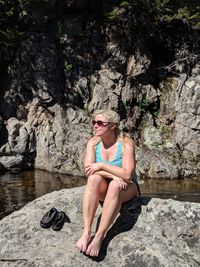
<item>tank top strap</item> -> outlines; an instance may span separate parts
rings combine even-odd
[[[122,156],[122,142],[120,141],[118,141],[117,151],[116,156],[116,158],[118,158]]]
[[[101,160],[100,146],[100,142],[96,144],[96,154],[95,152],[96,156],[96,160]]]

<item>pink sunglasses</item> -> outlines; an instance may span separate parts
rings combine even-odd
[[[93,127],[96,123],[98,125],[96,126],[103,127],[104,127],[108,125],[109,123],[110,125],[110,122],[106,122],[99,120],[95,121],[94,119],[92,122]]]

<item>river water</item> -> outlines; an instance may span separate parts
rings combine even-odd
[[[16,174],[11,174],[7,173],[1,176],[0,177],[0,219],[11,213],[16,210],[18,210],[26,204],[31,201],[45,194],[49,193],[53,191],[58,190],[65,188],[69,188],[81,186],[86,184],[86,179],[82,177],[76,177],[64,175],[57,174],[53,174],[48,172],[39,170],[29,171],[23,172]],[[152,197],[167,198],[171,198],[183,201],[197,202],[200,203],[200,177],[196,177],[196,178],[173,180],[146,179],[139,181],[142,195]]]

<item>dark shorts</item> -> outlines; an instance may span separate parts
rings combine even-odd
[[[132,181],[137,187],[139,195],[141,195],[141,193],[139,185],[137,181],[133,181],[132,179]]]

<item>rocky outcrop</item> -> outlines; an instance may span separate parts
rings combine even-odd
[[[3,136],[1,145],[0,150],[0,159],[2,170],[13,170],[13,169],[17,170],[25,169],[33,167],[33,163],[35,155],[35,134],[29,125],[13,117],[8,119],[3,129],[3,126],[1,131]]]
[[[32,106],[28,121],[31,125],[35,126],[36,138],[36,149],[38,153],[35,159],[35,167],[39,169],[45,169],[49,171],[56,172],[71,174],[75,175],[79,175],[84,173],[83,167],[84,155],[84,148],[89,137],[91,133],[90,123],[89,118],[86,117],[85,112],[80,110],[76,111],[71,108],[65,110],[60,108],[60,107],[56,105],[51,108],[51,111],[54,115],[50,117],[48,112],[46,112],[39,106]],[[37,119],[34,118],[37,116]]]
[[[162,91],[160,101],[160,109],[158,117],[156,120],[157,126],[153,125],[153,120],[148,119],[143,123],[142,130],[143,148],[138,149],[138,161],[139,169],[143,175],[147,174],[151,177],[163,178],[167,177],[174,178],[180,176],[192,176],[199,173],[200,170],[199,165],[200,153],[199,155],[200,148],[199,144],[200,140],[200,110],[199,89],[200,85],[198,76],[187,79],[184,75],[178,78],[168,78],[161,86]],[[196,71],[200,72],[198,65]]]
[[[172,53],[169,47],[163,44],[154,33],[149,37],[147,27],[151,33],[152,26],[140,24],[149,22],[147,13],[144,20],[137,16],[137,9],[142,3],[123,3],[116,7],[111,1],[105,3],[100,1],[59,1],[46,1],[41,4],[37,2],[28,1],[20,6],[24,9],[21,23],[29,30],[17,47],[12,59],[9,57],[7,69],[3,69],[4,76],[0,81],[2,88],[0,95],[0,172],[8,170],[19,170],[33,167],[50,171],[76,175],[84,175],[83,168],[83,160],[85,144],[93,132],[90,124],[93,111],[97,109],[109,108],[118,112],[121,117],[121,129],[130,134],[135,140],[137,147],[137,159],[138,165],[137,172],[140,177],[147,176],[153,178],[174,178],[200,175],[199,154],[200,149],[199,144],[200,137],[199,126],[200,122],[199,115],[199,67],[195,56],[190,66],[188,60],[188,53],[185,60],[176,60],[180,51],[187,53],[182,46],[179,51],[174,50],[174,57],[167,55]],[[179,26],[186,39],[191,38],[185,30],[185,24],[181,21]],[[175,34],[170,35],[169,31],[161,28],[174,44]],[[171,60],[175,60],[172,65],[166,66]],[[166,72],[171,67],[173,72]],[[149,38],[154,42],[149,44]]]
[[[58,104],[53,104],[48,107],[45,98],[42,103],[40,99],[33,99],[25,108],[27,111],[27,116],[25,121],[19,120],[13,117],[3,123],[3,119],[1,128],[4,138],[4,140],[0,148],[0,161],[2,165],[2,170],[7,170],[18,167],[20,169],[33,165],[37,168],[55,172],[77,175],[83,175],[83,160],[85,144],[92,133],[90,124],[91,118],[85,110],[81,109],[75,109],[73,106],[65,108]],[[149,113],[143,119],[140,128],[141,134],[141,138],[136,150],[138,167],[137,170],[139,176],[146,176],[154,178],[176,178],[182,176],[192,176],[200,174],[199,157],[199,142],[200,138],[199,125],[199,99],[198,95],[199,81],[195,78],[191,78],[183,85],[183,79],[171,78],[161,85],[163,90],[156,93],[161,96],[160,111],[156,120],[157,125],[155,125],[153,116]],[[128,114],[123,120],[124,112],[122,116],[121,128],[137,133],[135,127],[141,115],[141,110],[135,107],[135,112],[131,118],[132,111],[127,104],[134,100],[131,87],[129,83],[123,84],[122,74],[105,69],[96,74],[98,78],[92,78],[86,82],[93,83],[91,100],[86,99],[85,106],[91,114],[95,109],[104,108],[110,108],[116,110],[121,106],[126,107],[125,112]],[[81,80],[77,88],[81,89],[84,86]],[[176,90],[181,87],[181,92]]]
[[[45,195],[35,200],[24,207],[20,210],[13,213],[0,221],[1,232],[0,235],[0,261],[2,267],[13,266],[52,266],[56,267],[69,266],[141,266],[164,266],[169,267],[178,266],[182,267],[191,266],[199,266],[200,262],[199,248],[200,244],[200,205],[197,203],[181,202],[172,200],[150,199],[139,197],[122,208],[119,216],[108,232],[102,246],[102,249],[98,258],[92,259],[78,252],[74,246],[74,244],[81,234],[82,228],[81,198],[84,187],[72,189],[65,189]],[[51,229],[44,229],[40,227],[39,222],[44,213],[53,206],[66,212],[71,222],[65,224],[60,232],[56,232]],[[101,212],[101,207],[99,207],[94,225],[94,231],[99,216]]]

